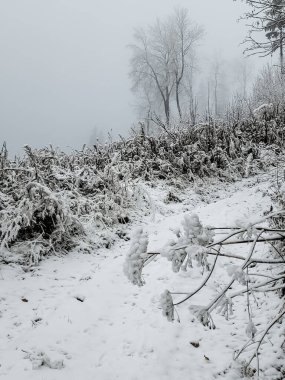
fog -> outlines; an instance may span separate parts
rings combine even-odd
[[[8,0],[0,0],[0,47],[1,51],[0,70],[0,114],[1,142],[6,140],[10,151],[14,154],[19,152],[24,144],[39,147],[50,144],[66,149],[68,147],[77,148],[88,142],[93,129],[112,131],[114,139],[118,133],[127,133],[136,119],[134,108],[134,97],[130,90],[131,84],[128,76],[130,52],[126,46],[132,42],[133,28],[153,23],[157,17],[162,17],[172,12],[175,6],[180,5],[188,8],[191,19],[205,27],[206,35],[201,44],[201,56],[207,57],[217,53],[227,59],[241,58],[243,47],[238,45],[246,35],[244,24],[235,22],[246,8],[242,3],[229,0],[184,0],[176,1],[168,0]]]

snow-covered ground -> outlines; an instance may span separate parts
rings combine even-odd
[[[130,243],[120,241],[110,250],[100,250],[93,254],[72,253],[64,257],[51,257],[26,273],[18,266],[9,265],[0,267],[0,378],[12,380],[111,380],[115,379],[124,380],[207,380],[216,378],[241,379],[237,364],[232,364],[233,351],[241,347],[247,340],[245,330],[248,322],[244,297],[236,298],[234,306],[234,315],[227,321],[221,316],[214,313],[216,329],[210,330],[199,323],[185,305],[177,309],[181,322],[169,323],[162,315],[159,305],[160,294],[165,290],[190,292],[202,281],[201,268],[196,268],[190,271],[174,274],[169,263],[161,257],[147,266],[143,272],[146,284],[143,288],[134,287],[123,274],[123,265]],[[160,249],[172,235],[171,228],[179,226],[185,212],[196,212],[204,224],[219,226],[233,225],[236,219],[258,218],[270,205],[270,198],[263,194],[267,184],[258,177],[230,185],[222,184],[215,191],[215,202],[207,204],[207,197],[203,197],[204,202],[197,200],[189,190],[189,200],[185,191],[185,203],[167,206],[162,214],[158,210],[155,216],[144,217],[142,224],[150,235],[150,250]],[[210,301],[219,286],[229,280],[222,258],[218,263],[217,272],[204,291],[191,302],[195,304],[204,304]],[[276,379],[279,373],[270,366],[274,353],[268,350],[268,354],[262,357],[267,379]],[[280,299],[271,293],[264,301],[263,311],[280,307]],[[257,327],[267,316],[254,311]],[[249,251],[246,244],[235,249],[241,254]]]

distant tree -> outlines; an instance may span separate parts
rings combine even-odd
[[[277,107],[285,103],[284,85],[283,80],[283,76],[280,72],[276,67],[271,67],[270,65],[266,65],[257,77],[253,85],[252,98],[255,107],[264,103],[271,103]]]
[[[197,122],[199,107],[198,98],[196,94],[195,96],[194,89],[194,81],[193,68],[189,68],[191,69],[187,71],[183,85],[183,91],[185,92],[186,96],[186,112],[188,117],[188,121],[192,124],[190,125],[195,125]]]
[[[191,62],[189,62],[189,56],[192,62],[194,54],[193,49],[196,43],[202,38],[203,34],[203,30],[200,26],[196,25],[191,25],[188,15],[188,11],[184,8],[177,8],[172,18],[173,33],[175,41],[174,42],[174,53],[173,60],[174,64],[175,84],[175,96],[178,114],[179,114],[180,120],[182,120],[182,113],[181,109],[180,100],[181,85],[185,75],[187,69],[192,72]]]
[[[218,60],[216,60],[213,67],[213,71],[214,87],[214,108],[215,116],[217,117],[219,112],[218,107],[218,90],[219,82],[221,74],[221,62]]]
[[[159,114],[158,105],[162,106],[166,124],[169,126],[171,110],[171,99],[174,92],[177,110],[181,120],[182,118],[182,113],[180,101],[180,96],[182,88],[182,84],[187,67],[190,65],[191,57],[195,44],[201,39],[203,33],[202,28],[191,22],[188,16],[187,10],[183,8],[177,8],[172,15],[162,21],[158,19],[154,25],[150,26],[146,29],[136,29],[134,37],[135,41],[130,47],[132,49],[131,68],[130,76],[132,80],[134,91],[148,92],[148,100],[153,104],[147,109],[151,109],[155,114]],[[154,103],[151,99],[155,99]]]
[[[232,84],[235,93],[239,94],[239,96],[245,99],[247,98],[247,94],[250,86],[251,84],[250,77],[251,79],[252,70],[251,61],[246,58],[241,58],[243,59],[236,59],[231,62],[230,61],[230,65]]]
[[[229,97],[228,84],[228,76],[227,69],[228,63],[222,58],[220,54],[216,53],[213,58],[209,63],[208,70],[207,97],[207,108],[206,106],[208,116],[221,117],[224,111],[226,105],[226,101]]]

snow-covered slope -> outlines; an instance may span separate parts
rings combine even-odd
[[[12,380],[114,380],[184,380],[189,379],[198,380],[220,378],[237,379],[241,377],[236,364],[232,365],[233,350],[243,345],[247,340],[245,333],[247,322],[243,296],[235,301],[235,314],[227,321],[219,315],[213,315],[217,328],[211,331],[197,322],[186,306],[178,310],[181,322],[169,323],[162,315],[159,305],[160,294],[166,289],[189,292],[201,282],[201,269],[197,268],[193,271],[174,274],[166,260],[161,257],[146,267],[144,273],[146,284],[143,288],[134,287],[123,274],[123,265],[130,242],[119,242],[110,250],[100,250],[91,255],[74,252],[64,257],[51,257],[32,270],[25,273],[19,266],[8,265],[0,267],[0,299],[1,303],[0,328],[0,378]],[[171,206],[172,214],[167,216],[159,214],[144,219],[143,226],[150,234],[150,249],[159,249],[172,235],[171,228],[179,225],[185,212],[195,211],[204,223],[217,226],[232,225],[236,219],[244,219],[251,215],[258,218],[270,204],[270,199],[262,194],[266,184],[255,179],[247,179],[238,184],[224,185],[216,193],[216,203],[206,203]],[[216,280],[210,281],[203,293],[192,302],[201,305],[210,300],[216,292],[217,278],[222,283],[228,281],[222,259],[218,266]],[[268,379],[275,379],[278,375],[276,369],[269,367],[273,353],[264,357],[263,364]],[[277,308],[281,301],[273,294],[265,302],[264,309]],[[255,315],[258,324],[266,315]],[[247,251],[248,247],[244,245],[239,250]]]

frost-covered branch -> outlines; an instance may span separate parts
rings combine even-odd
[[[215,275],[216,264],[219,257],[224,260],[235,259],[243,262],[239,265],[227,264],[227,270],[225,275],[231,277],[226,285],[222,285],[223,281],[219,281],[219,289],[216,295],[206,306],[190,305],[189,309],[202,324],[209,328],[215,328],[213,317],[214,310],[224,315],[227,320],[233,312],[233,300],[239,296],[246,295],[246,305],[248,317],[248,323],[245,334],[253,340],[257,334],[262,334],[260,340],[256,341],[256,349],[254,354],[246,363],[244,370],[248,372],[248,368],[254,358],[258,358],[259,347],[272,326],[284,317],[284,311],[273,318],[273,322],[262,331],[255,326],[254,317],[251,312],[250,295],[256,297],[255,294],[266,294],[270,292],[284,292],[285,286],[285,267],[284,254],[275,243],[283,244],[285,233],[285,229],[280,228],[280,219],[284,218],[284,211],[280,210],[269,214],[263,218],[239,228],[235,227],[221,239],[215,240],[215,232],[218,228],[203,226],[197,215],[186,215],[182,221],[182,228],[174,230],[176,234],[176,240],[171,241],[158,252],[147,252],[141,249],[139,259],[139,271],[141,279],[143,268],[148,261],[148,256],[151,260],[159,255],[171,262],[173,271],[177,273],[181,270],[191,270],[195,262],[208,272],[197,288],[188,292],[172,291],[168,290],[163,293],[160,304],[164,315],[170,321],[174,321],[176,308],[190,301],[193,296],[198,295]],[[239,245],[242,244],[251,244],[247,257],[226,252],[222,252],[230,245]],[[266,244],[274,247],[270,255],[256,249],[258,244]],[[269,226],[259,225],[269,221],[274,224]],[[265,264],[270,264],[271,269],[268,274]],[[266,277],[265,281],[259,282],[258,277]],[[260,270],[251,273],[252,266]],[[131,281],[139,285],[143,285],[142,281]],[[208,256],[214,256],[214,260],[208,261]],[[126,263],[130,264],[131,260],[128,256]],[[259,363],[257,363],[257,371],[259,371]],[[179,295],[185,295],[179,300]],[[223,227],[224,231],[230,227]],[[244,351],[244,347],[237,357]],[[238,289],[233,292],[234,286]]]

